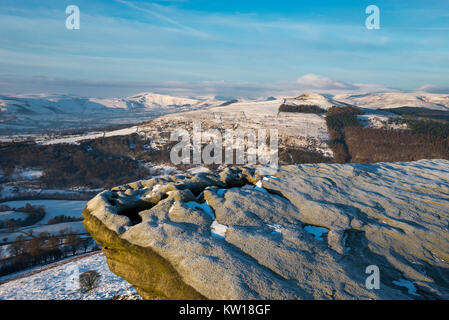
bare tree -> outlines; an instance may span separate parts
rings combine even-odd
[[[67,238],[66,239],[66,244],[71,251],[73,256],[74,255],[75,255],[77,251],[80,246],[81,242],[81,240],[79,236],[75,234],[69,234]]]
[[[91,245],[92,239],[90,238],[85,238],[87,239],[83,239],[81,244],[84,250],[84,253],[86,253],[88,248],[89,248],[90,243]]]
[[[15,257],[19,256],[23,254],[25,250],[25,243],[23,240],[23,236],[21,235],[19,236],[18,236],[16,240],[17,240],[9,245],[8,250],[11,256]]]
[[[80,273],[79,279],[80,289],[84,292],[86,292],[90,291],[94,289],[99,285],[101,276],[97,271],[93,270],[89,270],[85,272],[81,274]]]
[[[45,248],[48,254],[48,257],[50,257],[54,260],[58,259],[61,257],[62,253],[59,247],[60,245],[60,241],[57,237],[53,236],[47,240],[45,244]]]
[[[42,261],[44,254],[45,250],[43,244],[43,240],[40,238],[34,238],[26,242],[24,251],[34,260],[34,264],[40,263]]]

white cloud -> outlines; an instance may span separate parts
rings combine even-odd
[[[159,19],[185,31],[187,31],[195,35],[202,37],[208,37],[207,33],[201,32],[189,26],[185,25],[174,19],[154,10],[151,10],[147,8],[140,7],[131,2],[123,0],[115,0],[115,2],[120,3],[126,5],[131,8],[138,10],[151,15]],[[155,7],[157,7],[161,8],[162,7],[155,4],[151,4]]]
[[[329,78],[322,76],[314,74],[306,74],[297,79],[296,83],[300,85],[301,88],[306,89],[329,90],[355,90],[359,88],[356,86]]]
[[[440,85],[426,84],[417,89],[416,91],[421,92],[431,93],[440,94],[448,94],[449,92],[449,86]]]

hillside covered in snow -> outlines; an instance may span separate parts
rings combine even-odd
[[[46,130],[101,127],[120,124],[141,122],[168,113],[199,109],[224,103],[211,97],[195,98],[186,98],[150,93],[142,93],[130,97],[105,99],[95,98],[88,98],[66,95],[49,95],[45,94],[27,95],[0,95],[0,133],[19,132],[37,132]]]
[[[315,93],[306,93],[297,97],[284,99],[283,104],[291,106],[314,106],[324,110],[329,110],[332,106],[341,107],[345,107],[349,105],[349,104],[338,101],[328,96],[323,95]]]
[[[122,299],[126,297],[128,299],[140,299],[133,287],[123,279],[113,274],[107,266],[105,257],[100,253],[95,253],[79,259],[70,259],[69,261],[56,264],[47,268],[31,270],[30,274],[9,276],[12,280],[0,279],[0,300],[101,300]],[[88,292],[83,292],[80,290],[77,276],[88,270],[96,270],[100,275],[99,286]]]
[[[396,93],[339,94],[334,96],[310,92],[295,97],[277,98],[239,99],[223,100],[223,98],[210,96],[194,97],[180,97],[150,93],[142,93],[122,98],[94,98],[63,95],[36,94],[30,95],[0,95],[0,135],[15,133],[35,133],[65,129],[80,129],[103,128],[108,126],[140,123],[167,114],[198,110],[210,107],[229,106],[238,102],[248,104],[249,109],[252,103],[267,101],[290,106],[312,106],[327,111],[333,106],[341,107],[354,106],[370,109],[390,109],[406,107],[413,107],[444,111],[449,111],[449,96],[441,94],[413,93]]]
[[[412,107],[425,108],[434,110],[449,111],[449,95],[445,94],[414,93],[413,93],[377,93],[373,94],[359,94],[361,95],[343,94],[337,95],[333,97],[336,100],[364,108],[377,109],[391,109],[405,107]]]

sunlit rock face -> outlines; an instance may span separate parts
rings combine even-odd
[[[449,299],[449,160],[423,160],[408,163],[349,164],[319,164],[283,166],[269,176],[262,176],[257,168],[236,167],[217,172],[167,176],[128,184],[102,192],[89,202],[83,213],[86,228],[103,248],[111,271],[131,282],[144,299]]]

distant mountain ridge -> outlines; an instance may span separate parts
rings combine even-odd
[[[133,111],[137,108],[145,109],[162,108],[168,108],[188,106],[199,106],[207,104],[210,105],[218,102],[214,98],[206,99],[186,98],[150,93],[143,93],[124,98],[88,98],[65,95],[20,95],[14,96],[0,95],[0,105],[2,112],[8,112],[14,114],[19,114],[24,111],[31,114],[64,113],[73,113],[100,112],[120,109],[129,111]]]
[[[328,95],[316,93],[305,93],[298,96],[281,99],[272,97],[255,99],[256,100],[234,98],[230,100],[223,100],[224,97],[217,96],[193,97],[182,97],[144,92],[132,96],[120,98],[93,98],[68,95],[35,94],[21,95],[0,95],[0,135],[22,133],[31,133],[49,130],[95,128],[142,122],[170,113],[198,110],[209,107],[220,106],[228,106],[237,102],[243,102],[274,101],[279,100],[279,105],[283,104],[289,106],[313,106],[325,111],[334,106],[343,107],[351,105],[369,109],[390,109],[406,107],[413,108],[424,108],[443,111],[449,111],[449,95],[420,93],[377,93]]]
[[[142,93],[124,98],[92,98],[67,95],[48,95],[44,94],[22,95],[0,95],[0,132],[4,134],[8,130],[16,131],[31,130],[38,130],[44,128],[53,129],[87,127],[115,124],[130,123],[153,118],[168,113],[195,110],[224,103],[211,97],[191,98],[178,97],[151,93]]]
[[[406,107],[417,107],[435,110],[449,111],[449,95],[445,94],[412,93],[375,93],[373,94],[362,94],[358,95],[348,94],[340,94],[333,97],[336,100],[346,103],[356,105],[360,107],[374,109],[388,109]]]
[[[370,109],[390,109],[406,107],[426,108],[434,110],[449,111],[449,95],[439,94],[415,93],[376,93],[354,94],[340,94],[332,96],[315,93],[305,93],[297,97],[289,98],[284,98],[284,104],[294,106],[316,106],[327,111],[331,106],[344,107],[350,105]]]

